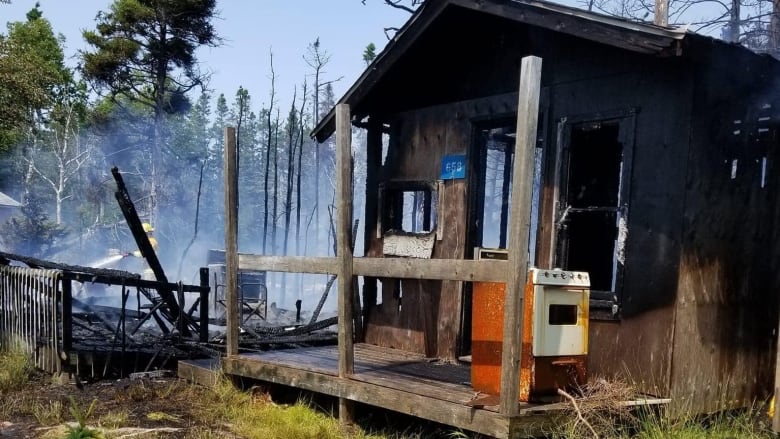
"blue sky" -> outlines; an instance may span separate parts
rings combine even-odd
[[[309,44],[319,36],[321,47],[332,56],[323,79],[331,80],[344,76],[334,87],[336,98],[340,97],[366,68],[361,56],[367,43],[374,42],[378,52],[388,43],[383,28],[388,27],[400,27],[409,17],[408,13],[385,5],[383,0],[366,0],[366,6],[357,0],[218,0],[219,18],[214,21],[219,34],[224,40],[224,45],[216,48],[204,48],[198,53],[203,69],[213,73],[209,86],[217,93],[223,92],[231,103],[238,86],[243,86],[251,92],[254,110],[269,102],[270,72],[269,53],[273,51],[279,104],[283,112],[288,108],[295,87],[303,83],[304,75],[312,72],[303,59]],[[70,66],[76,66],[76,51],[85,48],[80,31],[94,28],[97,11],[107,9],[112,0],[38,0],[45,17],[50,20],[55,30],[65,36]],[[24,20],[26,12],[35,5],[36,0],[11,0],[11,5],[0,5],[0,22]],[[563,0],[559,3],[582,7],[581,3],[576,0]],[[689,12],[691,21],[697,21],[702,11]]]
[[[323,48],[332,56],[326,70],[325,79],[345,78],[333,85],[338,98],[358,77],[365,67],[362,56],[365,46],[372,41],[380,50],[387,42],[383,29],[387,27],[400,27],[410,14],[383,5],[382,0],[367,0],[365,6],[358,0],[217,0],[220,18],[214,21],[219,34],[224,40],[224,46],[200,50],[199,57],[203,69],[213,72],[210,88],[225,94],[230,103],[239,85],[246,87],[252,96],[254,110],[268,101],[270,69],[269,54],[273,50],[278,93],[283,110],[287,109],[295,86],[302,84],[304,77],[310,70],[303,59],[309,44],[319,37]],[[107,9],[112,2],[108,0],[38,0],[45,17],[50,20],[55,31],[66,36],[68,64],[76,66],[75,52],[84,47],[81,30],[94,28],[97,11]],[[35,4],[36,0],[11,0],[11,5],[0,5],[0,21],[4,24],[9,21],[25,20],[25,15]]]

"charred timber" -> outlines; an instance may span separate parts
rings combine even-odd
[[[180,285],[173,283],[165,283],[149,280],[142,279],[138,277],[130,278],[126,278],[108,275],[71,272],[64,272],[62,277],[68,280],[72,280],[84,283],[91,282],[113,285],[124,285],[127,287],[134,287],[159,290],[163,289],[176,290]],[[181,286],[183,292],[210,292],[209,286],[187,285]]]
[[[138,247],[141,254],[146,260],[156,279],[162,284],[169,284],[168,280],[153,248],[144,230],[134,205],[125,185],[122,177],[117,167],[113,167],[111,171],[114,178],[117,184],[117,189],[115,196],[117,200]],[[180,312],[179,306],[172,289],[168,288],[164,286],[157,291],[168,308],[171,315],[174,319],[178,319]]]
[[[140,275],[126,271],[111,269],[87,267],[71,265],[38,259],[36,258],[0,252],[0,262],[7,264],[11,261],[21,262],[32,268],[52,269],[66,271],[79,276],[83,279],[87,279],[91,276],[112,279],[115,281],[109,283],[119,283],[136,279],[140,280]]]

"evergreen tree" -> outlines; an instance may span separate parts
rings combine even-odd
[[[4,238],[5,244],[9,247],[11,252],[41,258],[51,257],[57,250],[61,240],[66,234],[64,228],[51,220],[44,211],[41,201],[34,197],[29,197],[27,201],[21,208],[21,216],[11,218],[8,223],[0,227],[0,231]]]
[[[367,67],[376,57],[377,56],[376,51],[376,47],[373,43],[369,43],[366,47],[363,53],[363,60],[366,64]]]
[[[50,23],[44,17],[37,3],[34,8],[28,12],[26,21],[9,23],[7,36],[0,35],[0,102],[0,151],[20,142],[25,142],[24,157],[30,158],[36,153],[37,139],[35,138],[45,120],[45,116],[60,95],[66,92],[72,81],[72,76],[69,70],[64,67],[64,57],[62,47],[63,37],[55,35]],[[29,169],[23,171],[25,183],[30,185],[31,173]]]
[[[206,80],[208,76],[198,71],[195,50],[201,46],[216,46],[219,41],[211,21],[215,15],[216,0],[115,0],[107,12],[98,13],[96,30],[83,32],[85,40],[94,50],[82,52],[84,76],[114,101],[118,103],[131,102],[147,107],[152,113],[152,128],[149,132],[150,148],[148,153],[149,185],[149,215],[152,222],[156,213],[159,182],[157,176],[160,165],[161,151],[166,142],[163,124],[167,115],[179,113],[188,110],[186,93]]]

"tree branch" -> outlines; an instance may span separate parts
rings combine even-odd
[[[584,418],[574,397],[569,394],[562,389],[558,389],[557,392],[558,394],[567,398],[571,403],[577,415],[578,421],[584,423],[590,431],[595,439],[599,439],[599,435],[597,433],[588,421]]]

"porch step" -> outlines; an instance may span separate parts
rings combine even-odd
[[[210,359],[186,360],[182,360],[178,362],[178,368],[177,373],[178,377],[199,385],[210,387],[214,386],[222,373],[221,365],[219,359],[209,358]]]

